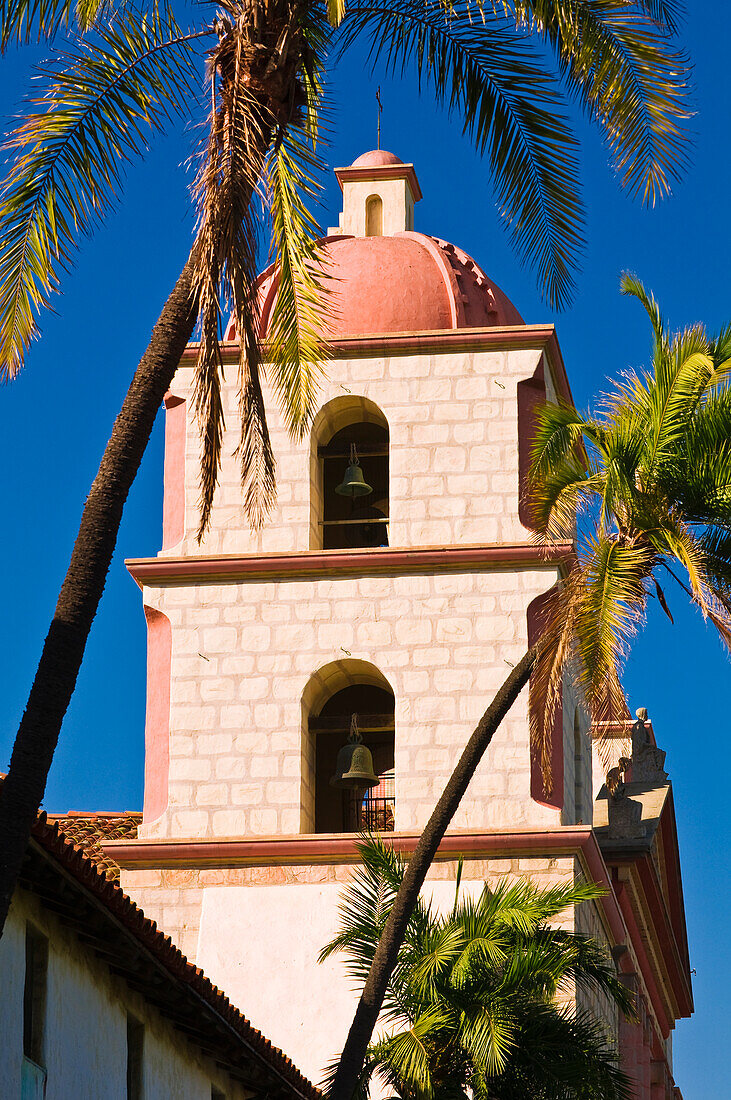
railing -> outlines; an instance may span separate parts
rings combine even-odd
[[[361,806],[361,829],[366,831],[379,832],[387,832],[394,831],[395,825],[395,798],[390,797],[382,798],[365,798]]]
[[[376,832],[392,832],[395,828],[395,806],[394,775],[392,771],[381,776],[379,786],[364,791],[353,791],[349,800],[346,829],[353,832],[369,831]]]

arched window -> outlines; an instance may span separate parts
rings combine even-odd
[[[365,214],[365,235],[368,237],[379,236],[383,235],[383,206],[381,197],[377,195],[371,195],[366,199]]]
[[[336,689],[322,700],[322,691],[316,693],[304,717],[307,724],[305,734],[311,766],[311,775],[308,794],[313,804],[303,816],[317,833],[359,832],[365,829],[381,832],[394,830],[395,818],[394,725],[394,696],[387,682],[374,667],[358,661],[336,662],[324,676],[327,690]],[[377,786],[346,791],[331,782],[336,773],[339,752],[348,741],[354,713],[362,741],[371,753],[373,770],[379,781]]]
[[[329,403],[316,418],[313,428],[312,530],[311,546],[324,549],[348,549],[387,546],[389,509],[389,431],[385,418],[377,406],[363,398],[342,398]]]

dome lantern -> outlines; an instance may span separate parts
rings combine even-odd
[[[350,166],[334,169],[343,193],[343,207],[339,226],[328,232],[358,237],[389,236],[414,229],[414,205],[422,196],[413,164],[403,162],[392,153],[379,149],[362,154]]]

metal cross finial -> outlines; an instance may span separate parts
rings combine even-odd
[[[378,106],[377,135],[377,149],[380,150],[381,144],[381,120],[382,108],[383,110],[380,94],[380,86],[377,87],[376,98]]]

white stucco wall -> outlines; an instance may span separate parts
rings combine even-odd
[[[233,1100],[241,1100],[246,1093],[200,1053],[137,994],[133,992],[69,932],[30,894],[17,890],[0,945],[0,974],[3,980],[0,1001],[0,1097],[10,1100],[20,1097],[20,1080],[23,1051],[23,996],[25,965],[25,935],[27,922],[49,939],[49,948],[43,1052],[43,1065],[47,1072],[46,1100],[120,1100],[126,1095],[127,1017],[128,1012],[145,1025],[143,1064],[143,1088],[145,1100],[210,1100],[212,1083]]]
[[[285,1051],[314,1083],[321,1082],[324,1070],[340,1053],[355,1011],[358,996],[340,955],[317,965],[318,952],[338,932],[338,909],[343,883],[295,883],[251,888],[243,886],[207,887],[203,893],[198,962],[215,982],[221,982],[235,1003],[245,1004],[252,1023]],[[494,880],[502,875],[530,874],[542,887],[570,880],[574,873],[574,859],[495,861],[492,874],[484,864],[466,862],[460,896],[479,895],[483,887],[483,875]],[[456,863],[438,865],[423,892],[437,910],[449,909],[454,901]],[[266,928],[267,950],[255,950]],[[566,914],[563,924],[573,927],[573,914]]]

